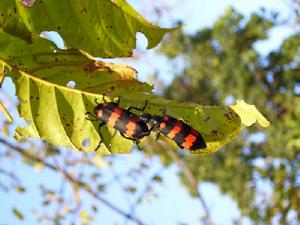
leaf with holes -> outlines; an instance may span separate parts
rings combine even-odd
[[[160,115],[164,108],[172,116],[183,119],[202,134],[207,144],[207,148],[193,152],[203,154],[215,151],[235,137],[244,125],[250,125],[257,120],[267,124],[260,113],[253,108],[243,104],[230,107],[206,107],[198,105],[168,101],[151,93],[152,86],[136,81],[136,71],[128,66],[96,61],[84,50],[102,57],[123,56],[130,55],[135,43],[135,35],[138,30],[144,32],[149,39],[149,47],[156,45],[168,29],[162,29],[148,23],[134,11],[122,0],[77,1],[71,4],[67,1],[60,2],[57,8],[58,0],[44,0],[35,3],[29,7],[25,7],[18,1],[0,1],[0,8],[1,12],[0,22],[2,26],[0,30],[0,62],[9,68],[8,76],[12,77],[16,87],[16,93],[20,101],[19,112],[28,124],[23,128],[18,128],[17,132],[20,136],[40,138],[58,146],[63,146],[86,151],[94,150],[99,142],[99,135],[97,129],[98,123],[86,120],[85,113],[94,109],[95,105],[95,99],[102,100],[103,93],[109,95],[108,100],[116,100],[117,96],[122,96],[121,107],[125,108],[131,106],[142,107],[147,99],[149,103],[145,111],[154,115]],[[104,138],[103,145],[97,150],[101,153],[129,153],[133,142],[122,137],[113,128],[103,127],[101,131]],[[53,43],[38,36],[39,32],[44,30],[55,30],[60,32],[67,46],[75,49],[58,50]],[[61,19],[59,15],[64,15],[65,19]],[[89,26],[90,20],[95,23]],[[244,120],[249,116],[251,120]]]
[[[170,29],[161,28],[150,23],[141,16],[129,5],[123,0],[100,0],[88,1],[82,0],[72,1],[66,0],[62,1],[58,0],[46,0],[38,1],[28,7],[23,1],[8,0],[4,1],[0,1],[0,23],[5,31],[30,42],[32,33],[39,35],[42,31],[56,31],[61,35],[67,47],[72,48],[80,49],[89,53],[95,56],[108,58],[113,57],[127,57],[132,55],[132,50],[136,45],[136,32],[142,32],[148,40],[148,48],[153,48],[160,42],[164,34],[176,28]]]
[[[0,53],[1,60],[5,61],[9,69],[8,76],[11,76],[16,86],[17,95],[20,101],[19,110],[20,116],[30,123],[25,127],[16,129],[20,136],[41,138],[59,146],[64,146],[82,150],[92,150],[99,141],[99,136],[97,132],[97,125],[91,123],[85,119],[85,114],[88,110],[92,111],[95,104],[95,99],[104,93],[114,96],[124,95],[130,91],[132,93],[148,92],[152,90],[152,86],[136,81],[136,70],[127,66],[101,62],[93,60],[89,55],[76,50],[58,51],[52,42],[41,38],[33,36],[31,45],[21,39],[15,37],[2,31],[0,34],[0,45],[2,50]],[[114,129],[103,130],[106,146],[98,150],[103,153],[113,152],[117,153],[130,151],[131,146],[131,142],[114,134]],[[71,80],[76,87],[67,87]]]
[[[95,149],[99,141],[99,136],[97,130],[97,123],[86,120],[84,114],[88,111],[92,111],[95,106],[95,99],[102,100],[102,93],[97,93],[72,89],[61,85],[55,84],[34,76],[28,72],[20,71],[19,74],[13,73],[12,76],[15,82],[18,95],[20,99],[20,115],[32,123],[22,129],[17,130],[22,136],[42,138],[56,145],[70,147],[85,151],[89,151]],[[214,152],[228,142],[238,135],[242,127],[251,125],[252,124],[242,122],[244,117],[253,116],[253,108],[244,104],[225,107],[206,107],[194,104],[180,103],[173,101],[168,101],[160,97],[153,94],[142,92],[129,92],[121,96],[121,107],[125,108],[131,106],[142,107],[147,99],[149,103],[144,113],[150,113],[154,115],[160,115],[165,108],[168,114],[176,118],[181,118],[200,132],[203,136],[207,144],[207,148],[193,152],[203,154]],[[133,143],[126,139],[122,138],[118,132],[111,128],[104,127],[101,131],[104,136],[104,145],[99,150],[100,153],[124,153],[129,152]],[[257,110],[254,114],[256,118],[261,120],[263,117]],[[86,85],[85,89],[90,89]],[[254,118],[251,123],[255,122]]]
[[[251,105],[246,104],[244,101],[237,101],[237,104],[224,107],[214,106],[202,106],[197,104],[181,103],[174,101],[169,101],[153,95],[149,96],[145,95],[142,99],[148,99],[149,103],[149,107],[146,108],[145,112],[154,115],[162,115],[162,111],[166,111],[167,114],[179,119],[183,120],[200,132],[204,139],[207,145],[207,148],[190,152],[194,154],[204,154],[213,153],[232,140],[237,136],[244,127],[250,126],[257,121],[261,125],[265,127],[269,126],[268,122],[264,116],[255,108]],[[172,140],[162,136],[162,139],[177,147]],[[245,118],[251,117],[251,123],[244,123]],[[141,106],[143,101],[137,105]]]

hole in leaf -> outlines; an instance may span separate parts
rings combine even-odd
[[[44,31],[40,33],[40,36],[53,42],[54,42],[59,49],[64,49],[65,47],[64,42],[62,38],[59,34],[60,33],[58,33],[54,31]]]
[[[138,49],[142,50],[147,49],[148,44],[148,40],[144,34],[140,32],[137,32],[136,35],[136,49]]]
[[[82,142],[82,146],[85,148],[88,148],[90,145],[90,140],[86,138],[86,140],[85,138]]]
[[[70,81],[65,85],[70,88],[75,88],[76,84],[76,82],[74,81]]]
[[[25,7],[31,7],[34,3],[36,0],[22,0],[20,3]]]

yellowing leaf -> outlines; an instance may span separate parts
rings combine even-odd
[[[257,122],[263,127],[268,127],[270,124],[268,120],[258,111],[254,105],[250,105],[246,103],[242,100],[238,100],[236,104],[231,106],[230,107],[238,114],[241,119],[241,123],[246,126],[250,126],[254,123]]]
[[[83,210],[79,212],[80,219],[81,219],[79,224],[82,225],[89,224],[93,219],[94,218],[90,216],[87,210]]]

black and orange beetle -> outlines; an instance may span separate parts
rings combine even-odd
[[[206,148],[207,146],[201,134],[192,127],[183,121],[172,117],[168,115],[159,116],[155,116],[148,114],[144,114],[139,118],[146,123],[150,122],[153,126],[150,130],[154,129],[158,129],[158,134],[157,139],[161,133],[167,137],[176,142],[176,143],[180,148],[184,148],[191,151],[199,149]]]
[[[98,103],[96,99],[96,105],[94,109],[94,115],[88,111],[86,114],[92,116],[94,119],[88,119],[94,121],[98,120],[103,121],[99,124],[98,129],[99,135],[101,139],[98,145],[95,150],[97,150],[103,141],[103,136],[100,129],[104,124],[115,129],[119,131],[122,136],[127,139],[134,141],[137,145],[140,150],[140,148],[138,144],[140,139],[146,136],[150,135],[151,131],[143,120],[138,116],[130,111],[133,109],[143,112],[147,105],[147,100],[143,108],[131,107],[124,109],[119,106],[120,96],[117,103],[113,102],[106,102],[103,94],[103,103]]]

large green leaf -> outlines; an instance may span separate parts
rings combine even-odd
[[[11,70],[8,75],[12,77],[16,86],[17,95],[20,101],[19,110],[20,114],[29,124],[23,128],[18,128],[17,131],[20,136],[40,138],[59,146],[64,146],[85,151],[93,150],[99,142],[99,135],[97,129],[97,123],[93,123],[85,119],[85,112],[92,112],[95,105],[95,98],[101,101],[103,93],[115,97],[122,96],[121,106],[125,108],[131,106],[143,106],[148,99],[149,104],[145,112],[161,116],[162,109],[166,109],[167,113],[177,118],[182,118],[202,134],[207,144],[207,149],[193,152],[203,154],[215,151],[233,139],[244,125],[249,126],[257,119],[262,120],[262,116],[250,106],[241,103],[231,107],[205,107],[193,104],[181,103],[166,100],[153,94],[149,93],[152,87],[139,82],[135,79],[136,71],[128,67],[94,61],[90,56],[79,51],[58,51],[50,41],[33,36],[31,44],[2,31],[0,34],[1,60],[6,62]],[[130,151],[132,142],[122,137],[113,129],[104,127],[101,131],[104,136],[104,145],[98,151],[102,153],[125,153]],[[76,89],[65,86],[71,80],[76,83]],[[251,122],[243,122],[247,117],[252,117]]]
[[[40,34],[43,31],[57,31],[62,37],[67,47],[72,48],[80,49],[98,57],[123,57],[132,55],[132,50],[136,45],[136,32],[142,32],[148,40],[148,48],[153,48],[160,42],[164,34],[173,29],[163,29],[148,22],[141,16],[123,0],[83,0],[71,1],[49,0],[36,1],[31,7],[26,7],[18,0],[6,0],[0,2],[0,23],[6,32],[13,34],[26,40],[30,41],[30,33]]]
[[[59,146],[72,147],[76,149],[85,150],[83,146],[83,142],[89,142],[85,138],[90,139],[91,147],[86,149],[93,149],[99,141],[96,124],[91,124],[85,117],[85,112],[92,111],[95,104],[96,94],[106,94],[118,96],[129,91],[133,93],[147,92],[151,91],[152,87],[136,80],[136,71],[128,66],[114,64],[95,61],[88,55],[79,51],[74,50],[62,51],[57,50],[52,42],[35,36],[32,37],[32,42],[28,43],[21,39],[0,31],[0,60],[5,61],[10,70],[7,76],[11,76],[16,86],[16,93],[19,98],[20,102],[19,108],[20,116],[30,123],[23,129],[17,129],[18,134],[22,136],[41,138]],[[103,153],[114,152],[128,152],[132,144],[127,140],[122,138],[118,138],[118,134],[112,138],[114,130],[103,130],[106,146],[98,150]],[[76,89],[66,87],[69,81],[76,83]]]
[[[78,1],[71,5],[65,1],[56,6],[57,1],[43,1],[37,2],[30,8],[23,7],[19,2],[0,3],[0,8],[7,7],[7,12],[2,17],[3,27],[0,31],[0,61],[10,69],[7,75],[12,77],[16,87],[16,93],[20,100],[19,113],[28,123],[24,128],[18,128],[17,133],[21,136],[39,138],[46,140],[55,145],[69,147],[85,151],[93,151],[99,142],[98,123],[87,120],[85,116],[85,112],[93,112],[95,105],[95,100],[101,101],[104,93],[108,96],[107,100],[116,100],[117,97],[122,96],[121,107],[138,106],[144,106],[146,99],[149,102],[145,112],[160,116],[164,109],[172,116],[185,120],[202,134],[207,144],[207,149],[194,152],[203,154],[215,151],[235,137],[244,125],[250,125],[249,121],[244,123],[244,117],[249,116],[253,117],[250,122],[262,116],[246,106],[218,107],[206,107],[198,105],[168,101],[151,93],[152,87],[136,80],[136,71],[127,66],[96,61],[88,54],[80,50],[58,50],[53,43],[34,34],[44,30],[61,30],[63,37],[68,45],[80,49],[88,50],[92,53],[98,51],[105,56],[123,55],[127,51],[132,51],[133,40],[137,27],[150,37],[150,47],[157,43],[166,31],[149,24],[142,19],[123,1],[98,1]],[[101,153],[125,153],[130,151],[132,142],[122,137],[112,128],[103,127],[102,131],[104,138],[104,145],[97,150]],[[100,24],[107,22],[106,12],[112,13],[114,20],[110,22],[118,25],[113,27],[110,39],[105,36],[103,31],[98,26],[97,22],[92,26],[81,21],[96,15],[101,14]],[[94,46],[95,42],[90,39],[100,29],[102,46]],[[118,48],[121,37],[125,40],[130,39],[124,48]],[[124,28],[130,27],[132,33],[124,34],[119,30],[120,26]],[[67,20],[57,20],[55,16],[64,13]],[[88,15],[77,16],[78,8],[84,10],[79,12]],[[80,25],[74,26],[74,17]],[[108,8],[103,11],[103,4]],[[69,86],[71,80],[74,87]],[[100,12],[93,12],[97,8]],[[122,23],[126,20],[127,26]],[[88,30],[83,32],[83,28]]]
[[[107,93],[118,96],[121,93],[128,92],[151,91],[153,87],[145,83],[138,82],[136,79],[136,71],[125,65],[106,63],[100,61],[96,61],[87,54],[77,50],[58,50],[52,42],[35,36],[32,37],[32,44],[25,41],[0,30],[0,60],[5,61],[8,66],[17,71],[19,70],[30,74],[35,77],[51,83],[55,85],[67,86],[68,82],[73,81],[76,89],[87,92],[100,94]]]
[[[26,120],[31,122],[29,126],[18,130],[19,134],[29,137],[36,137],[44,139],[56,145],[71,147],[77,149],[86,151],[93,150],[100,140],[97,131],[97,123],[93,123],[85,119],[84,113],[88,111],[92,112],[95,105],[94,101],[97,97],[100,102],[102,96],[58,86],[36,78],[23,72],[15,77],[15,81],[21,102],[20,113]],[[241,122],[241,118],[249,116],[246,110],[241,116],[238,110],[234,111],[231,107],[205,107],[198,105],[168,101],[152,94],[140,93],[128,93],[125,97],[121,98],[121,107],[125,108],[129,106],[143,106],[146,99],[149,102],[145,112],[157,115],[161,115],[161,110],[166,109],[167,113],[175,117],[185,120],[202,134],[207,144],[207,149],[195,151],[194,153],[204,154],[214,152],[237,136],[244,125]],[[122,137],[113,129],[104,127],[101,131],[104,135],[104,140],[105,146],[100,147],[99,152],[104,153],[124,153],[130,151],[132,142]],[[85,140],[89,140],[90,146],[84,146]],[[234,110],[240,107],[235,106]]]

